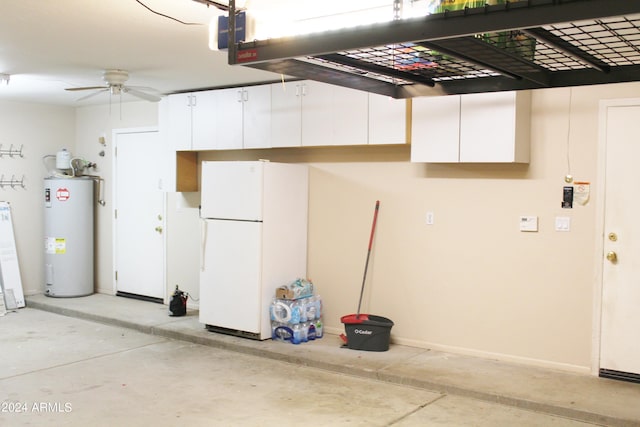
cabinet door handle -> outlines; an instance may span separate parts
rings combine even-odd
[[[241,90],[236,93],[238,93],[238,97],[237,102],[243,102],[243,91]]]
[[[191,107],[195,107],[197,103],[197,97],[194,95],[192,95],[188,98],[190,98],[190,105]]]
[[[246,102],[247,102],[249,98],[248,91],[246,90],[241,91],[243,92],[243,101]]]

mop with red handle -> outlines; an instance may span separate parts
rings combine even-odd
[[[367,274],[370,256],[372,248],[375,231],[379,209],[380,201],[376,201],[370,237],[368,247],[362,284],[360,294],[357,312],[356,314],[347,315],[341,317],[341,322],[344,323],[346,328],[353,329],[353,325],[369,325],[377,322],[373,319],[384,319],[386,322],[388,319],[377,316],[373,316],[368,314],[360,314]],[[352,348],[348,338],[349,333],[346,335],[341,333],[340,337],[343,342],[343,347],[348,347]],[[388,348],[388,343],[385,347]]]
[[[360,314],[361,306],[365,285],[368,268],[369,262],[373,241],[377,220],[378,213],[379,211],[380,201],[376,201],[372,225],[368,247],[363,278],[356,317],[359,320]]]

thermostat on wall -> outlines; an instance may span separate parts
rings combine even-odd
[[[521,215],[519,225],[520,223],[520,231],[525,232],[537,232],[538,230],[538,217],[536,216],[522,216]]]

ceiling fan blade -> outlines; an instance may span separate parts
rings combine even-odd
[[[104,92],[108,92],[109,89],[108,88],[100,87],[98,88],[102,90],[100,90],[80,98],[75,101],[82,101],[93,97],[99,94]]]
[[[130,85],[126,85],[126,88],[129,89],[133,89],[143,91],[159,92],[157,90],[151,87],[146,86]]]
[[[122,89],[124,92],[145,100],[153,102],[157,102],[161,100],[161,98],[155,95],[150,94],[130,88],[131,87],[126,87]]]
[[[65,90],[70,91],[77,91],[90,90],[105,89],[105,86],[94,86],[90,87],[85,87],[69,88],[65,88]]]

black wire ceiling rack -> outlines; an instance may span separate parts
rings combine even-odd
[[[257,41],[234,41],[235,25],[229,21],[229,63],[270,71],[288,76],[319,81],[400,98],[438,94],[457,94],[640,81],[640,0],[523,0],[431,14],[425,17],[326,32],[321,34]],[[230,0],[230,13],[235,13],[235,2]]]

